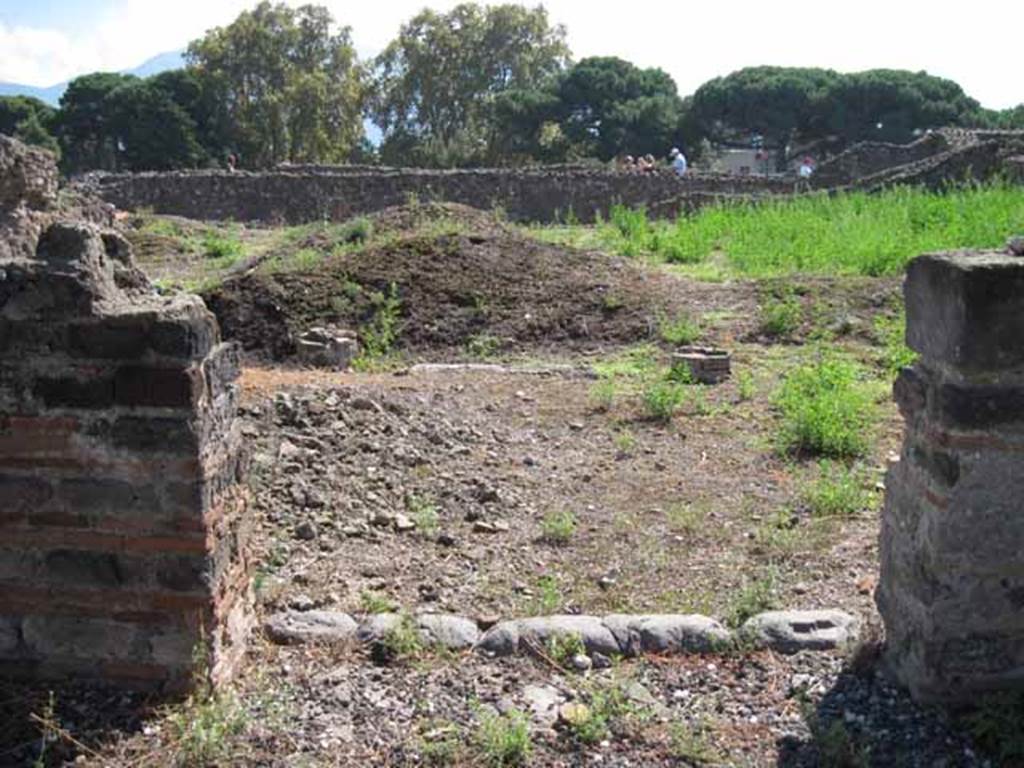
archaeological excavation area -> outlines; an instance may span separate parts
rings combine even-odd
[[[572,167],[441,172],[293,166],[265,173],[111,174],[61,186],[51,155],[0,136],[0,765],[171,766],[1010,766],[1024,764],[1024,459],[1024,241],[1020,133],[943,131],[907,146],[859,144],[821,167],[812,190],[788,178],[711,174],[636,176]],[[852,198],[858,207],[913,205],[916,193],[932,213],[905,217],[930,238],[944,199],[961,212],[997,197],[978,241],[894,237],[900,248],[859,267],[823,268],[795,234],[772,235],[767,218],[817,205],[804,230]],[[861,247],[849,226],[836,242],[814,233],[840,259]],[[714,221],[751,216],[744,240]],[[968,172],[977,178],[971,192],[945,188]]]

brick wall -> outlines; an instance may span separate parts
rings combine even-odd
[[[196,296],[159,297],[132,263],[129,248],[119,236],[86,223],[54,220],[44,227],[32,258],[0,259],[0,675],[36,678],[94,677],[129,685],[178,689],[189,684],[195,650],[204,642],[215,681],[230,675],[243,654],[251,606],[245,494],[239,484],[245,465],[236,416],[238,361],[234,346],[221,343],[215,319]]]

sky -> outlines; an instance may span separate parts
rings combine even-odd
[[[595,0],[545,0],[552,21],[567,25],[569,44],[576,59],[591,55],[615,55],[645,67],[660,67],[673,76],[684,96],[709,79],[753,65],[820,66],[846,72],[874,68],[922,70],[957,81],[987,108],[1004,108],[1024,103],[1024,87],[1021,30],[1024,26],[1024,3],[1019,0],[974,0],[968,3],[941,0],[781,0],[754,3],[743,0],[635,0],[614,3]],[[256,4],[251,0],[0,0],[0,80],[45,87],[91,71],[129,69],[160,53],[180,49],[210,28],[227,24],[241,11]],[[354,40],[361,56],[379,53],[405,21],[426,5],[444,11],[456,3],[448,0],[380,0],[364,4],[347,0],[289,0],[289,6],[312,2],[329,7],[338,22],[352,27]]]

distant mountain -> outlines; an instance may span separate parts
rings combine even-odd
[[[21,95],[35,97],[53,106],[57,106],[60,99],[67,87],[68,83],[64,82],[48,87],[38,87],[4,82],[0,82],[0,96],[10,96]],[[140,77],[147,77],[166,71],[180,68],[184,66],[183,51],[174,51],[160,54],[149,59],[136,68],[123,71],[122,74],[134,75]]]

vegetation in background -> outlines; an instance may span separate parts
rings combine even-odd
[[[360,327],[359,332],[362,349],[362,357],[371,360],[385,356],[391,351],[397,332],[397,324],[401,307],[396,285],[391,283],[387,292],[374,292],[370,298],[375,310],[370,322]]]
[[[779,450],[787,453],[835,458],[849,458],[861,456],[867,451],[876,418],[875,391],[865,382],[863,372],[857,364],[830,353],[820,352],[817,360],[794,369],[787,374],[774,399],[782,417],[777,436]]]
[[[876,501],[876,495],[867,487],[868,479],[863,471],[833,461],[823,460],[819,465],[818,477],[806,486],[803,492],[803,500],[813,516],[825,518],[846,518],[854,516],[865,510],[873,507]]]
[[[897,188],[874,194],[857,192],[709,206],[675,221],[650,221],[643,212],[618,206],[612,210],[609,221],[597,228],[599,243],[624,256],[644,255],[654,260],[697,267],[713,262],[736,274],[751,277],[772,277],[799,273],[824,274],[886,275],[899,273],[910,259],[924,252],[960,248],[1001,247],[1010,234],[1024,230],[1024,188],[995,182],[937,193],[915,188]]]

